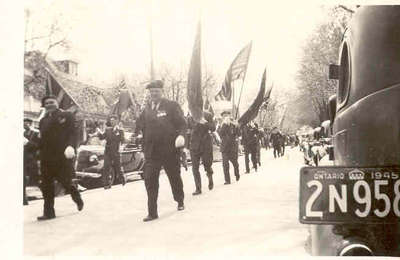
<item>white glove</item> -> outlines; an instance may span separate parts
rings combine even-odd
[[[68,146],[65,150],[64,154],[67,159],[71,159],[74,158],[75,154],[74,148],[70,146]]]
[[[25,136],[23,140],[24,145],[26,145],[29,141]]]
[[[207,122],[208,121],[203,118],[200,118],[202,119],[198,122],[201,124],[206,124]]]
[[[180,148],[184,147],[185,143],[185,140],[183,136],[181,135],[180,135],[176,138],[175,142],[175,146],[176,148]]]

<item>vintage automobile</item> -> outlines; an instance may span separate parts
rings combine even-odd
[[[102,173],[104,170],[104,146],[102,145],[93,136],[93,140],[89,140],[88,145],[82,145],[78,148],[75,168],[76,170],[76,176],[80,185],[86,188],[91,189],[101,187],[103,186],[102,179]],[[141,179],[143,178],[144,155],[138,140],[138,142],[134,143],[130,142],[122,145],[120,149],[121,163],[121,170],[127,181]],[[113,169],[110,169],[111,183],[114,184],[119,184],[120,181],[115,174]],[[125,136],[127,140],[130,140],[128,132]]]
[[[329,78],[339,80],[336,97],[332,97],[329,102],[330,118],[332,127],[334,158],[334,166],[302,167],[300,174],[300,184],[299,219],[301,223],[310,225],[310,247],[312,255],[329,255],[346,256],[351,255],[400,256],[400,106],[400,6],[367,6],[358,8],[343,38],[340,50],[339,65],[331,65]]]

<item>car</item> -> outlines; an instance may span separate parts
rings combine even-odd
[[[328,108],[332,133],[333,155],[334,166],[303,167],[300,172],[299,221],[310,226],[310,242],[312,255],[339,256],[400,256],[399,240],[400,236],[400,150],[400,54],[400,6],[364,6],[357,10],[349,27],[344,34],[340,50],[339,65],[331,65],[329,71],[329,79],[338,79],[338,89],[336,94],[329,99]]]
[[[76,177],[80,185],[88,189],[103,187],[102,176],[104,170],[104,154],[105,146],[95,137],[91,137],[87,145],[82,145],[78,148],[75,166]],[[121,171],[127,181],[138,180],[143,179],[143,169],[145,161],[143,152],[139,141],[135,142],[131,142],[121,145],[120,149]],[[114,185],[120,183],[119,179],[112,168],[110,168],[111,183]],[[131,140],[129,137],[127,140]]]

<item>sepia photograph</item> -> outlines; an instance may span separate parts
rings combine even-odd
[[[302,258],[326,256],[400,257],[400,3],[373,5],[360,2],[289,1],[169,0],[25,0],[19,9],[20,32],[17,70],[20,76],[12,88],[19,90],[16,103],[9,97],[6,104],[16,113],[18,127],[12,131],[18,141],[6,140],[4,148],[18,146],[18,169],[6,159],[3,167],[10,170],[17,183],[16,220],[22,232],[4,219],[4,241],[11,232],[21,237],[21,247],[14,247],[22,257],[58,259],[62,257],[128,257],[132,259],[266,259],[275,257]],[[2,18],[4,28],[11,34],[13,28]],[[1,108],[2,123],[10,116]]]

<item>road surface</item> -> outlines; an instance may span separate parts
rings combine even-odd
[[[244,174],[244,157],[239,157],[241,178],[238,182],[234,181],[233,171],[231,167],[232,185],[224,185],[222,166],[221,162],[213,164],[215,183],[214,191],[207,191],[207,178],[203,175],[203,194],[199,196],[190,195],[195,189],[191,169],[182,172],[184,184],[186,210],[177,212],[166,174],[160,176],[159,209],[159,220],[145,223],[141,220],[147,215],[146,206],[147,200],[145,188],[142,181],[131,182],[124,186],[118,185],[109,190],[99,189],[86,191],[81,194],[86,205],[80,213],[69,196],[57,197],[55,203],[57,219],[41,222],[36,221],[36,217],[42,213],[42,200],[31,201],[29,206],[24,206],[24,255],[54,255],[58,256],[71,255],[131,255],[143,258],[199,258],[220,256],[224,258],[277,255],[290,256],[306,256],[305,244],[308,234],[307,227],[298,223],[298,196],[299,170],[302,165],[302,155],[297,148],[287,148],[287,155],[278,159],[273,159],[272,150],[262,150],[262,165],[258,172],[253,171],[249,174]]]

